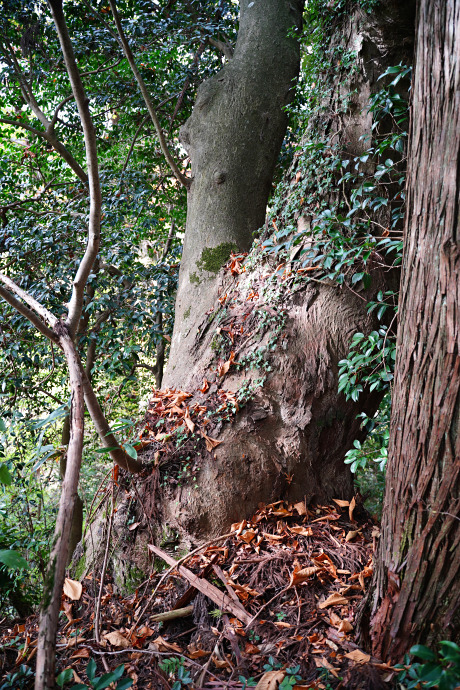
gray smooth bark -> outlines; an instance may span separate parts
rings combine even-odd
[[[299,41],[289,33],[301,27],[303,0],[240,0],[240,28],[233,58],[223,69],[200,86],[192,115],[181,130],[181,141],[190,156],[192,167],[192,180],[188,194],[187,223],[175,315],[176,319],[170,358],[163,385],[181,387],[193,362],[192,345],[198,320],[210,308],[216,297],[216,275],[233,251],[247,251],[251,246],[254,232],[263,225],[275,166],[286,130],[287,115],[284,109],[293,95],[294,81],[299,71]]]

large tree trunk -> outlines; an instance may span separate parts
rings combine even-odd
[[[270,108],[265,127],[271,127],[276,119],[286,124],[280,109],[287,99],[299,57],[291,38],[280,53],[287,26],[299,20],[284,0],[244,4],[238,50],[245,67],[238,67],[238,90],[231,63],[209,83],[202,86],[191,122],[186,125],[194,176],[190,200],[172,351],[163,385],[191,393],[186,403],[193,416],[194,403],[213,411],[226,397],[246,391],[247,402],[230,421],[219,421],[219,413],[210,416],[211,422],[204,430],[221,443],[209,453],[199,432],[204,428],[196,417],[195,437],[179,448],[169,440],[148,446],[146,459],[155,459],[155,468],[148,480],[137,486],[141,501],[134,518],[138,526],[125,539],[127,519],[133,520],[133,506],[126,501],[118,508],[113,528],[118,538],[113,563],[117,582],[124,586],[134,570],[145,571],[149,568],[146,543],[161,522],[164,540],[169,538],[165,524],[187,539],[201,539],[223,532],[231,523],[251,515],[259,505],[280,499],[318,501],[353,494],[352,475],[343,460],[354,439],[364,437],[356,417],[362,409],[373,415],[381,396],[364,391],[357,405],[338,393],[338,362],[347,355],[351,337],[357,331],[368,333],[377,326],[365,305],[380,290],[394,288],[395,275],[385,267],[383,256],[374,262],[371,288],[355,287],[360,293],[306,278],[293,288],[292,278],[283,282],[276,271],[277,257],[263,255],[260,244],[252,250],[244,272],[236,276],[225,270],[215,273],[226,260],[230,243],[243,250],[250,245],[250,232],[262,224],[273,167],[283,132],[280,124],[268,146],[260,108]],[[356,70],[334,61],[317,122],[307,124],[307,138],[324,141],[325,157],[336,145],[346,158],[361,154],[369,146],[361,137],[372,137],[373,119],[367,108],[370,95],[381,88],[380,76],[388,66],[411,61],[414,19],[410,6],[391,1],[369,14],[352,4],[353,11],[336,18],[326,52],[338,49],[336,55],[356,53]],[[279,229],[285,224],[305,231],[317,211],[301,203],[277,219]],[[252,109],[248,104],[258,72],[259,55],[265,64],[265,106],[259,93]],[[293,163],[286,186],[291,189],[310,162],[307,149]],[[283,73],[284,85],[268,83],[281,57],[291,65]],[[91,528],[95,545],[103,532],[103,519]],[[96,555],[88,540],[86,556],[85,567],[90,567]],[[257,36],[252,34],[253,11],[261,12]],[[230,350],[235,351],[235,364],[219,369],[219,359],[230,361]],[[156,417],[147,415],[151,430],[158,431]],[[205,269],[211,257],[218,258],[212,272]],[[214,132],[212,111],[214,107],[219,111]],[[249,127],[241,127],[246,107]],[[282,23],[275,9],[284,10]],[[225,180],[213,173],[227,172]],[[378,219],[389,225],[387,216]],[[269,31],[268,20],[276,24]],[[343,98],[349,104],[344,113]],[[204,251],[218,247],[220,252]]]
[[[193,345],[197,323],[216,300],[216,275],[233,251],[247,251],[251,246],[254,232],[263,225],[275,167],[287,126],[285,107],[291,99],[299,67],[299,42],[291,33],[300,30],[304,0],[240,0],[240,26],[234,56],[221,71],[200,86],[192,115],[181,130],[181,141],[189,154],[192,165],[192,181],[188,194],[187,221],[175,311],[175,324],[169,362],[162,385],[183,387],[191,366],[195,364]]]
[[[387,481],[381,539],[371,597],[372,651],[381,658],[399,661],[414,642],[430,644],[439,639],[460,639],[460,311],[460,245],[459,222],[460,186],[460,67],[460,0],[421,0],[418,12],[418,27],[411,141],[409,155],[408,200],[395,382]]]
[[[183,138],[190,150],[194,180],[189,196],[188,218],[171,355],[163,384],[194,393],[191,403],[204,404],[219,389],[238,392],[243,385],[255,388],[253,397],[231,425],[218,425],[219,447],[201,457],[197,488],[191,482],[163,496],[162,505],[165,518],[184,532],[202,536],[218,533],[233,521],[252,514],[259,503],[284,498],[291,500],[323,500],[352,494],[352,477],[343,460],[354,439],[363,437],[356,416],[362,409],[373,415],[381,397],[364,392],[357,406],[337,393],[338,363],[347,354],[351,336],[358,331],[368,333],[377,324],[367,315],[366,304],[380,289],[388,289],[395,276],[376,268],[373,272],[372,288],[359,294],[307,280],[293,295],[272,275],[276,265],[259,258],[237,279],[205,270],[212,255],[216,260],[213,272],[226,261],[232,243],[240,250],[250,246],[250,233],[262,224],[274,165],[286,122],[280,106],[286,102],[299,57],[293,39],[285,39],[287,27],[300,20],[292,15],[292,2],[242,3],[242,23],[235,57],[223,72],[201,86],[193,115],[183,130]],[[402,8],[393,2],[386,2],[369,16],[356,5],[352,13],[335,19],[335,29],[331,32],[329,48],[341,45],[344,54],[355,50],[357,70],[349,72],[344,68],[331,92],[327,93],[318,136],[341,143],[350,157],[366,150],[374,121],[367,110],[369,96],[380,88],[379,77],[388,66],[412,59],[414,17],[413,2]],[[255,335],[244,344],[236,339],[237,362],[272,346],[272,336],[281,316],[285,319],[272,360],[273,371],[259,389],[255,384],[262,372],[247,366],[238,372],[232,366],[224,381],[217,373],[215,348],[221,325],[237,324],[241,328],[247,294],[258,292],[250,328]],[[307,227],[313,210],[298,208],[294,217],[284,221]],[[348,91],[353,94],[347,112],[339,118],[341,100]],[[302,168],[302,157],[298,157],[290,173],[293,180]],[[205,377],[213,386],[204,396],[199,391]],[[276,286],[267,292],[271,274]],[[217,300],[228,295],[223,309]],[[226,248],[213,254],[209,247]]]

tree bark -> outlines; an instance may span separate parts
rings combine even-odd
[[[175,311],[175,324],[169,361],[162,385],[181,388],[194,360],[192,349],[197,322],[216,300],[216,275],[233,251],[247,251],[251,246],[254,232],[263,225],[275,166],[287,126],[287,115],[284,108],[292,98],[294,82],[299,70],[299,41],[288,32],[300,28],[304,0],[240,0],[240,26],[234,56],[219,73],[207,80],[200,86],[192,115],[181,130],[181,141],[189,154],[192,165],[192,181],[188,193],[187,222]]]
[[[83,502],[78,493],[75,497],[74,507],[72,517],[72,524],[70,532],[67,565],[71,562],[72,556],[77,545],[81,540],[83,528]],[[60,460],[60,477],[63,482],[67,466],[67,455],[70,438],[70,416],[65,418],[61,434],[61,444],[62,450]]]
[[[68,560],[69,545],[72,526],[72,519],[77,491],[82,457],[84,429],[84,397],[80,362],[72,339],[64,325],[59,321],[54,328],[65,355],[68,367],[71,391],[70,436],[67,454],[67,465],[62,487],[52,549],[46,574],[37,648],[37,658],[35,682],[35,690],[55,690],[55,652],[56,636],[65,572]]]
[[[378,325],[367,312],[366,305],[379,290],[396,289],[389,267],[373,266],[371,288],[359,292],[307,279],[293,291],[276,276],[276,263],[253,251],[245,272],[233,277],[229,271],[211,272],[204,269],[203,248],[215,247],[230,240],[241,249],[250,239],[247,218],[255,227],[263,221],[264,209],[258,195],[265,182],[265,170],[256,167],[246,152],[234,154],[231,136],[224,133],[224,112],[229,117],[228,127],[240,148],[244,132],[249,138],[248,146],[253,150],[253,130],[234,130],[233,111],[239,117],[238,102],[220,113],[220,119],[213,134],[212,108],[228,97],[225,72],[201,87],[196,108],[185,133],[189,131],[194,179],[189,196],[189,214],[176,317],[174,345],[163,385],[190,392],[187,406],[212,404],[212,397],[250,390],[249,400],[229,422],[213,421],[211,436],[221,443],[210,453],[196,434],[197,449],[172,449],[172,441],[147,446],[145,461],[156,459],[153,474],[138,487],[142,500],[137,515],[140,525],[127,541],[125,537],[129,503],[120,501],[114,522],[115,548],[112,562],[117,585],[124,587],[130,570],[145,571],[149,568],[146,546],[153,530],[175,529],[186,543],[220,534],[233,522],[252,515],[260,502],[267,503],[281,499],[316,501],[352,496],[352,475],[343,460],[354,439],[364,439],[356,416],[361,410],[373,415],[381,397],[366,390],[356,405],[337,393],[339,360],[347,356],[351,337],[357,330],[367,334]],[[357,6],[337,22],[327,50],[338,47],[340,55],[356,51],[355,69],[340,73],[320,111],[318,138],[338,143],[347,158],[364,153],[368,145],[362,137],[372,138],[373,119],[367,110],[370,95],[381,89],[379,78],[388,66],[411,62],[414,24],[413,6],[390,1],[368,15]],[[233,364],[224,376],[219,375],[215,343],[226,327],[235,329],[235,362],[256,358],[260,351],[272,353],[267,361],[270,371],[246,364],[239,370]],[[221,169],[227,149],[232,171],[231,186],[216,183],[212,173]],[[251,40],[244,51],[249,81],[260,50],[260,43]],[[288,221],[305,230],[304,208],[299,207]],[[335,116],[344,93],[352,94],[346,114]],[[302,159],[299,155],[287,177],[294,184]],[[278,49],[269,32],[266,38],[274,62]],[[262,176],[262,181],[245,179],[246,167]],[[237,83],[244,99],[247,89],[243,70]],[[187,477],[181,471],[187,462],[199,469]],[[86,563],[93,562],[95,555],[88,537]],[[100,523],[91,527],[93,543],[98,543]],[[275,342],[272,335],[284,319]],[[202,130],[208,138],[193,138]],[[240,189],[238,175],[247,182]],[[207,147],[203,158],[198,144]],[[256,381],[267,374],[262,386]],[[199,282],[189,281],[194,272]]]
[[[373,654],[385,660],[399,661],[414,643],[431,644],[442,638],[460,640],[460,405],[460,256],[459,209],[460,201],[460,118],[460,0],[421,0],[418,9],[418,26],[408,182],[408,196],[395,381],[387,480],[381,538],[369,603],[371,618],[371,643]]]

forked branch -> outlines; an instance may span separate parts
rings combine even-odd
[[[96,133],[89,109],[89,100],[86,95],[83,84],[76,62],[72,44],[63,13],[62,0],[49,0],[54,22],[58,35],[73,94],[78,110],[84,136],[88,174],[88,180],[90,199],[90,207],[87,245],[73,282],[73,288],[66,323],[72,336],[75,334],[83,308],[85,286],[98,253],[100,244],[100,228],[102,199],[99,176]]]

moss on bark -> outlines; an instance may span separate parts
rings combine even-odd
[[[237,244],[228,242],[220,244],[216,247],[205,247],[202,252],[200,260],[196,264],[199,269],[217,274],[221,268],[228,260],[232,252],[238,252]]]

